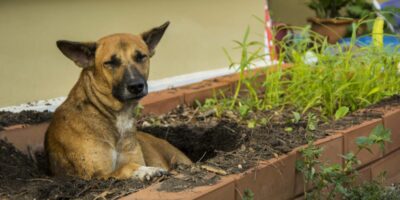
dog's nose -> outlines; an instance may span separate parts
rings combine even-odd
[[[137,95],[143,93],[143,92],[145,88],[145,83],[141,81],[133,81],[135,82],[131,82],[127,84],[127,90],[131,93]]]

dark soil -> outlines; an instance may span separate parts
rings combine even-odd
[[[176,171],[177,175],[173,176],[170,177],[163,181],[160,188],[158,189],[161,191],[176,192],[181,191],[185,189],[192,188],[198,186],[211,185],[216,183],[220,178],[217,174],[211,173],[201,169],[198,165],[194,165],[196,166],[177,166]]]
[[[384,99],[377,103],[373,105],[368,107],[367,109],[378,110],[384,111],[388,111],[392,110],[392,109],[400,106],[400,95],[395,95],[389,98],[385,99]]]
[[[38,160],[42,163],[35,163],[25,155],[18,151],[10,144],[0,139],[0,199],[85,199],[94,199],[97,197],[103,197],[109,199],[116,198],[134,192],[147,186],[148,184],[135,180],[120,181],[111,179],[106,181],[102,180],[95,180],[87,181],[79,179],[69,178],[55,178],[46,175],[46,167],[43,157],[37,155]]]
[[[246,122],[241,120],[235,113],[225,114],[221,118],[211,115],[204,117],[202,116],[209,111],[201,112],[189,107],[179,107],[168,114],[157,117],[145,117],[138,122],[139,129],[151,133],[156,136],[165,139],[180,149],[194,161],[200,162],[223,170],[228,174],[242,172],[251,167],[256,165],[258,161],[268,159],[289,152],[294,148],[306,143],[306,124],[305,119],[295,124],[290,122],[291,114],[286,116],[286,112],[276,113],[263,113],[273,118],[265,125],[260,125],[253,128],[248,128]],[[315,137],[320,138],[326,135],[324,132],[315,132]],[[284,130],[289,126],[293,129],[290,133]]]
[[[259,161],[275,157],[287,153],[296,147],[306,144],[310,136],[316,139],[332,134],[332,130],[343,129],[366,120],[381,117],[381,108],[388,108],[387,105],[400,106],[400,96],[395,96],[369,108],[355,112],[337,122],[328,122],[316,121],[315,131],[307,127],[308,120],[306,115],[302,116],[299,122],[294,123],[292,113],[290,109],[252,113],[246,119],[265,119],[265,123],[259,123],[253,128],[248,128],[248,120],[242,120],[237,113],[227,112],[217,118],[212,110],[201,110],[190,107],[180,107],[167,114],[159,116],[141,116],[138,120],[138,129],[148,132],[156,136],[167,140],[188,155],[197,164],[193,166],[178,166],[171,176],[162,178],[155,181],[162,181],[160,190],[177,191],[202,185],[214,184],[222,175],[242,172],[258,164]],[[95,180],[87,181],[70,178],[59,179],[47,175],[43,157],[37,157],[40,163],[35,163],[29,158],[15,149],[10,145],[4,142],[0,142],[0,198],[11,199],[92,199],[98,197],[112,199],[132,193],[151,184],[132,180],[125,181],[111,180]],[[11,113],[10,118],[19,119],[24,123],[48,121],[52,113],[34,113],[30,115],[25,113],[20,116]],[[0,123],[9,125],[18,121],[8,120],[7,115],[1,114]],[[35,119],[35,115],[41,116]],[[34,119],[29,121],[23,119]]]
[[[24,111],[17,113],[8,112],[0,111],[0,130],[1,130],[8,126],[18,124],[35,124],[43,122],[48,121],[52,118],[52,112],[44,111],[45,112],[29,111]]]

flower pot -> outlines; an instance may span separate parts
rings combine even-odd
[[[328,41],[330,44],[334,44],[340,39],[344,37],[347,31],[347,27],[353,23],[355,21],[352,19],[338,19],[334,18],[330,19],[323,19],[314,17],[312,18],[308,18],[307,21],[311,23],[312,27],[311,26],[311,30],[317,33],[322,36],[326,37]]]

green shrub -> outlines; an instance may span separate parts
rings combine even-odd
[[[302,160],[298,160],[296,163],[296,169],[303,173],[304,187],[304,197],[307,199],[327,199],[334,199],[339,196],[343,199],[369,199],[373,200],[382,199],[387,193],[385,187],[381,186],[379,182],[375,181],[365,183],[359,186],[354,186],[355,180],[358,175],[356,168],[361,162],[357,157],[362,150],[366,150],[370,151],[370,147],[375,144],[380,146],[382,151],[385,142],[389,142],[391,134],[389,130],[385,129],[382,125],[379,125],[372,130],[368,137],[361,137],[357,139],[358,148],[357,152],[350,152],[342,156],[344,160],[344,165],[321,163],[319,159],[323,151],[323,149],[314,145],[312,140],[310,140],[308,145],[300,151],[302,154]],[[308,191],[307,185],[313,186],[312,190]]]
[[[265,56],[262,52],[263,44],[248,41],[249,29],[247,29],[242,42],[236,41],[241,52],[241,59],[237,62],[233,62],[231,57],[227,54],[232,62],[232,66],[236,66],[241,76],[233,97],[224,97],[224,101],[215,103],[225,105],[219,106],[219,110],[229,109],[239,111],[245,117],[249,112],[260,111],[277,108],[291,108],[302,114],[313,112],[323,119],[332,119],[337,120],[349,113],[356,110],[378,102],[383,99],[400,93],[400,75],[398,67],[400,60],[399,47],[383,48],[374,45],[361,47],[355,45],[355,30],[351,43],[346,46],[328,44],[326,40],[312,36],[308,29],[303,29],[301,39],[289,37],[278,43],[282,46],[276,71],[270,73],[266,68],[264,82],[255,76],[246,76],[246,71],[252,66],[254,62]],[[285,70],[281,70],[284,60],[293,64],[292,68]],[[242,91],[244,90],[248,91],[245,95]],[[354,31],[358,26],[354,24]]]

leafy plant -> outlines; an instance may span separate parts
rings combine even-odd
[[[198,108],[203,112],[212,112],[214,113],[216,117],[221,117],[223,113],[227,110],[228,110],[228,105],[227,105],[230,101],[230,99],[226,98],[223,93],[222,94],[218,96],[214,94],[214,98],[207,98],[204,102],[203,104],[200,102],[196,100],[195,102]]]
[[[291,119],[292,123],[293,123],[297,124],[301,119],[301,114],[298,112],[292,112],[293,116],[292,121]]]
[[[355,31],[353,31],[353,38],[349,45],[344,48],[338,45],[329,45],[325,42],[320,45],[310,42],[313,46],[305,46],[304,41],[296,42],[290,47],[291,54],[290,59],[294,66],[282,74],[279,71],[279,79],[273,80],[267,79],[265,85],[273,85],[280,88],[274,88],[272,92],[279,94],[277,98],[266,99],[270,105],[292,105],[304,113],[310,110],[316,110],[329,118],[335,115],[338,110],[345,111],[343,107],[347,107],[350,112],[377,102],[384,98],[400,93],[400,88],[391,84],[398,84],[400,80],[397,65],[400,61],[400,55],[397,53],[399,46],[391,50],[375,46],[355,47]],[[306,56],[311,52],[317,62],[310,63]],[[290,79],[282,79],[282,77],[290,77]],[[282,54],[281,59],[288,55]],[[354,30],[358,27],[355,25]]]
[[[293,131],[293,128],[291,127],[285,127],[284,130],[285,131],[289,133]]]
[[[318,123],[318,119],[316,115],[312,113],[308,113],[307,118],[307,130],[313,131],[316,130]]]
[[[339,108],[335,113],[335,120],[338,120],[342,118],[348,114],[349,110],[349,108],[345,106],[343,106]]]
[[[394,29],[398,27],[395,17],[399,15],[400,11],[400,8],[392,6],[385,7],[380,10],[376,9],[370,1],[362,0],[351,0],[345,8],[346,12],[345,16],[351,18],[355,19],[359,19],[363,21],[363,23],[360,30],[370,34],[373,31],[374,21],[377,17],[383,18],[385,20],[385,24],[384,33],[394,33]]]
[[[242,200],[254,200],[254,193],[249,189],[245,189],[243,193]]]
[[[250,107],[248,105],[239,103],[239,108],[238,106],[239,113],[242,118],[246,117],[248,115],[250,111]]]
[[[371,2],[372,1],[362,0],[351,0],[346,6],[345,8],[347,13],[347,17],[353,18],[356,19],[364,19],[369,17],[372,13],[376,11],[376,10]]]
[[[349,195],[345,199],[352,200],[396,200],[400,198],[400,190],[393,189],[382,186],[382,181],[378,181],[374,180],[370,182],[367,182],[359,186],[354,187],[349,191]]]
[[[396,17],[398,17],[400,12],[400,8],[393,6],[389,6],[384,8],[379,12],[378,12],[380,16],[382,16],[385,20],[385,25],[386,23],[385,29],[385,33],[392,33],[394,32],[392,29],[397,29],[397,31],[395,30],[395,33],[399,34],[399,25],[397,24]]]
[[[250,128],[255,128],[256,126],[256,121],[254,120],[249,120],[247,124],[247,127]]]
[[[367,137],[361,137],[357,138],[356,143],[360,149],[365,149],[372,153],[370,146],[374,144],[379,144],[381,151],[385,151],[384,146],[385,142],[389,142],[391,137],[391,133],[390,130],[386,129],[381,125],[379,125],[373,129],[371,134]]]
[[[326,40],[315,41],[308,28],[299,29],[299,36],[283,38],[282,47],[274,70],[265,69],[262,76],[259,69],[257,72],[249,71],[254,63],[265,56],[262,43],[249,41],[250,30],[247,29],[241,42],[236,40],[237,48],[241,53],[240,61],[234,62],[227,52],[228,59],[232,62],[232,67],[236,67],[239,73],[239,80],[233,96],[225,96],[221,99],[214,98],[213,103],[205,102],[215,109],[218,116],[227,111],[239,113],[243,121],[251,120],[251,124],[260,123],[261,119],[249,119],[249,116],[254,117],[253,113],[289,108],[300,115],[306,115],[313,112],[319,120],[337,120],[354,111],[375,103],[383,99],[400,93],[400,74],[397,66],[400,61],[399,46],[389,50],[375,45],[361,47],[356,45],[356,30],[363,22],[353,25],[352,39],[347,46],[335,45],[328,44]],[[293,63],[291,68],[283,70],[283,60]],[[315,129],[317,124],[310,124],[308,128]],[[292,119],[295,124],[296,119]]]
[[[251,76],[245,76],[245,72],[250,69],[254,61],[264,58],[265,54],[262,53],[263,48],[263,44],[259,42],[253,41],[249,41],[250,28],[248,27],[245,32],[242,41],[234,41],[238,46],[241,50],[241,58],[239,62],[235,62],[231,57],[228,52],[224,49],[226,55],[231,63],[230,65],[231,67],[238,66],[238,69],[240,78],[235,91],[231,105],[231,110],[235,106],[241,90],[242,85],[245,85],[255,101],[255,105],[259,104],[258,103],[258,98],[256,90],[254,86],[254,82]],[[251,48],[255,48],[254,52],[250,52]]]
[[[318,18],[335,18],[340,17],[340,10],[350,3],[350,1],[348,0],[310,0],[307,4],[307,5],[310,9],[314,10]]]
[[[345,199],[353,199],[355,193],[359,195],[359,191],[365,188],[356,187],[354,183],[357,173],[356,166],[360,164],[360,162],[357,157],[362,150],[370,150],[371,145],[379,145],[383,148],[384,143],[390,140],[390,131],[385,129],[382,125],[379,125],[372,130],[368,137],[361,137],[357,139],[358,150],[354,153],[350,152],[342,156],[344,159],[344,165],[334,164],[330,165],[320,162],[319,159],[324,149],[315,146],[311,140],[304,149],[301,150],[303,159],[296,162],[296,169],[303,173],[304,187],[304,195],[306,199],[319,199],[323,197],[327,199],[335,199],[339,194]],[[375,191],[369,191],[369,195],[374,195],[381,194],[382,187],[380,187],[374,183],[370,183],[373,185],[366,185],[366,187],[372,186]],[[312,185],[314,188],[312,192],[308,192],[308,186]]]
[[[138,104],[134,109],[133,113],[136,118],[140,116],[142,112],[142,110],[145,108],[140,104]]]

